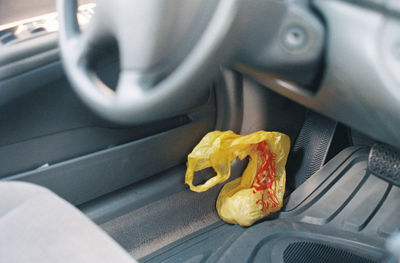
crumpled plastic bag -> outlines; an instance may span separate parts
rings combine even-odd
[[[226,222],[243,226],[251,226],[254,222],[282,209],[286,178],[285,166],[290,148],[290,140],[287,135],[277,132],[270,132],[260,131],[246,136],[238,135],[230,131],[223,132],[219,131],[207,133],[188,156],[187,167],[185,178],[185,183],[189,185],[191,190],[197,192],[202,192],[207,190],[219,183],[225,182],[230,176],[231,162],[238,158],[242,160],[249,155],[249,162],[242,176],[224,185],[219,194],[216,204],[218,214]],[[217,175],[209,179],[202,185],[193,185],[193,173],[212,166]]]

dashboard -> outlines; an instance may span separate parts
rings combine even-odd
[[[264,71],[236,69],[240,71],[278,93],[316,111],[320,112],[380,141],[400,147],[400,4],[399,0],[313,0],[311,5],[324,22],[326,32],[324,47],[324,63],[319,82],[313,90],[285,79],[281,79]],[[58,30],[57,15],[54,11],[54,0],[39,0],[27,2],[22,0],[13,1],[9,0],[0,2],[0,63],[0,82],[7,81],[11,77],[33,68],[53,63],[59,63],[58,47],[56,34],[51,34]],[[79,21],[83,27],[90,21],[95,5],[90,1],[80,1]],[[18,95],[13,87],[19,83],[9,83],[0,92],[0,105]],[[256,29],[257,34],[263,30]]]
[[[320,112],[380,141],[400,148],[400,5],[400,0],[314,0],[313,6],[325,21],[326,33],[324,61],[324,71],[317,89],[312,91],[289,81],[271,76],[263,72],[249,72],[255,79],[274,91],[314,110]]]

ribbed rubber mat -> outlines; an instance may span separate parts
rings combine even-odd
[[[372,263],[377,262],[370,259],[339,248],[332,247],[328,245],[309,241],[303,241],[299,242],[295,242],[288,245],[283,254],[283,261],[286,263],[312,263],[316,262],[333,263],[339,262],[356,263]]]
[[[162,262],[169,263],[197,262],[208,263],[222,263],[243,262],[262,263],[269,262],[274,263],[341,262],[391,262],[385,261],[385,239],[399,227],[400,217],[400,188],[380,179],[367,170],[367,161],[370,149],[366,147],[350,147],[342,152],[332,159],[320,170],[291,194],[287,201],[286,210],[280,213],[278,218],[269,218],[248,228],[222,223],[218,226],[192,234],[147,257],[141,262],[154,263]],[[199,197],[200,202],[204,197]]]

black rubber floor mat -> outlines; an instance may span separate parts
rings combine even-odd
[[[319,244],[336,249],[324,255],[328,258],[319,262],[328,262],[332,257],[336,258],[336,262],[372,262],[379,261],[385,254],[385,239],[400,226],[400,189],[368,172],[367,164],[369,148],[350,147],[339,154],[291,194],[284,210],[275,216],[248,228],[243,228],[222,223],[204,230],[196,235],[192,235],[141,260],[143,262],[285,262],[285,250],[288,259],[288,247],[294,243],[305,244],[304,242]],[[353,261],[339,260],[339,253],[344,257],[353,255]],[[301,253],[297,253],[298,257],[295,262],[306,262],[301,260]],[[324,256],[319,252],[314,252],[317,256]],[[312,249],[322,249],[318,245]]]

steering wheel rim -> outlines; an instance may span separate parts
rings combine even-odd
[[[230,49],[224,46],[232,31],[239,4],[239,0],[220,0],[211,19],[199,39],[186,56],[172,72],[153,87],[145,87],[143,80],[146,75],[137,70],[125,69],[121,70],[116,91],[114,92],[98,79],[96,75],[87,66],[85,60],[90,48],[89,39],[95,29],[89,26],[84,34],[80,32],[76,15],[77,5],[76,0],[57,0],[60,27],[59,34],[59,42],[61,55],[66,73],[73,87],[81,99],[94,111],[104,118],[117,123],[132,124],[140,124],[170,117],[186,109],[195,103],[200,94],[204,93],[209,87],[204,84],[204,77],[211,75],[228,56]],[[201,81],[203,85],[198,85]]]

